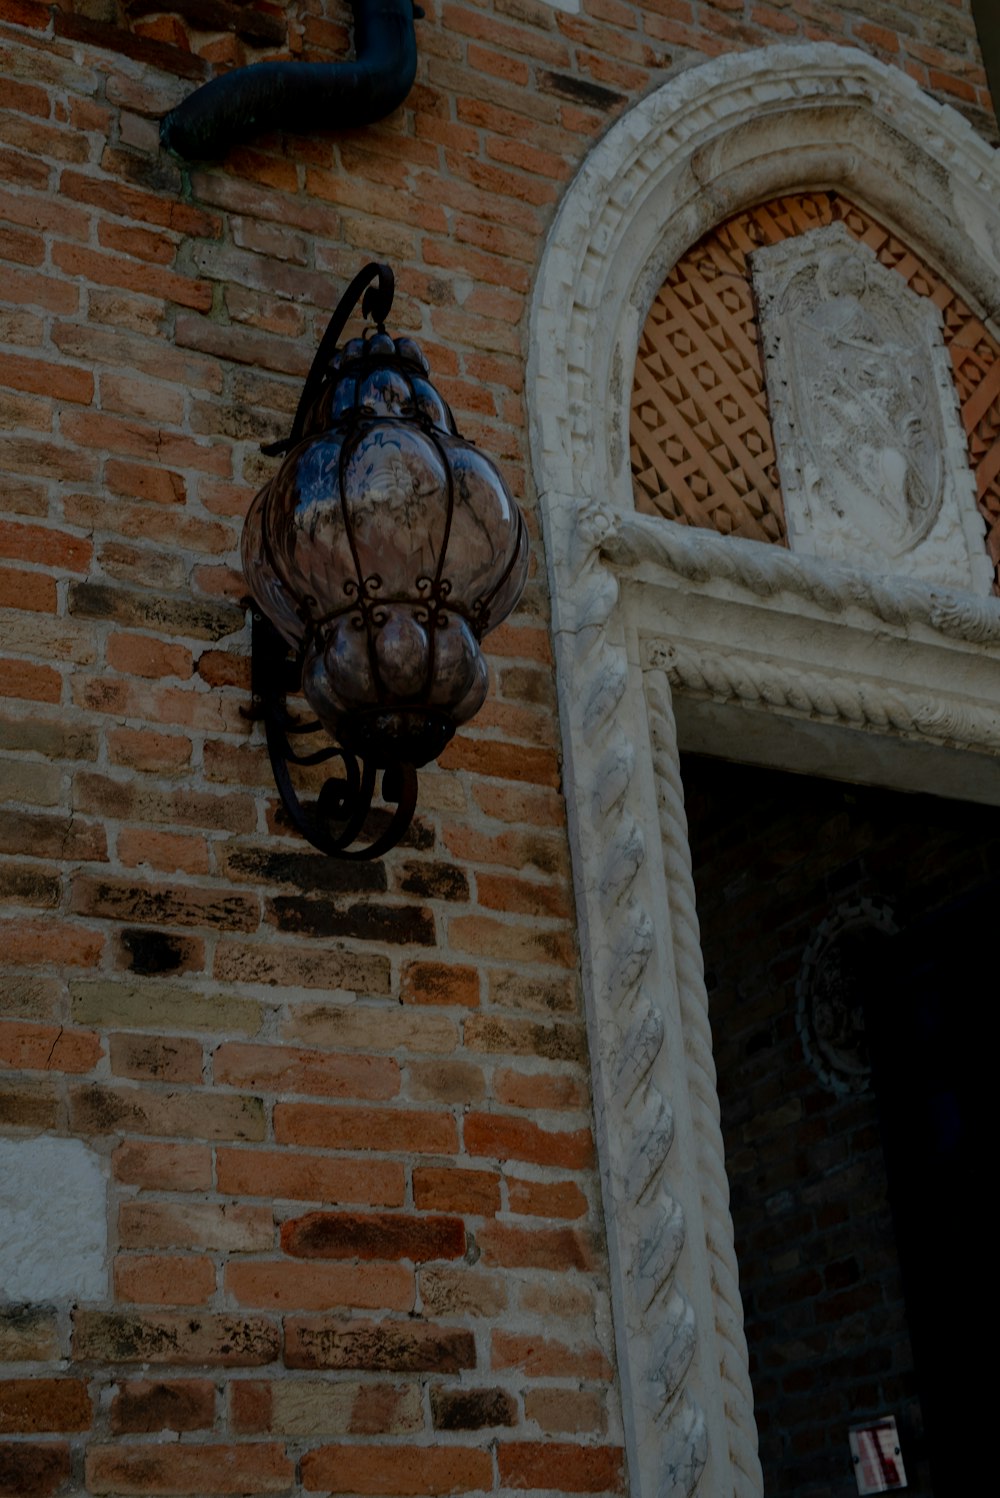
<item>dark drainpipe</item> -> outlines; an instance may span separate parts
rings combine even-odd
[[[417,60],[414,18],[424,13],[410,0],[350,0],[354,16],[355,60],[328,64],[291,61],[262,62],[228,72],[209,81],[163,118],[159,132],[163,146],[185,160],[221,159],[231,147],[259,133],[278,128],[304,134],[341,127],[358,127],[381,119],[403,103],[414,81]]]

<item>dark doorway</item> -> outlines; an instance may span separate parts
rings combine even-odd
[[[992,931],[1000,888],[1000,814],[980,806],[815,780],[687,755],[682,762],[748,1341],[767,1498],[850,1498],[857,1493],[848,1446],[849,1426],[885,1415],[896,1416],[911,1498],[977,1491],[984,1453],[970,1436],[974,1294],[982,1304],[983,1278],[973,1267],[986,1216],[970,1114],[979,1089],[986,1034],[981,1018],[993,991]]]

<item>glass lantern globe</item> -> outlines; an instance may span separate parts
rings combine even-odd
[[[273,479],[255,496],[241,537],[243,565],[253,598],[302,660],[302,691],[324,727],[346,749],[379,767],[422,766],[439,755],[460,725],[470,720],[486,698],[488,673],[479,642],[512,611],[525,585],[530,551],[523,517],[493,462],[458,434],[450,409],[430,381],[427,361],[412,338],[393,338],[380,326],[335,352],[294,442]]]

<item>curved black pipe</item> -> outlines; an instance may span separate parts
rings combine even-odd
[[[303,133],[369,124],[388,115],[406,99],[415,77],[417,59],[414,18],[421,13],[411,0],[351,0],[355,23],[355,61],[334,63],[264,62],[231,71],[209,81],[163,118],[160,128],[161,143],[174,154],[186,160],[219,159],[234,145],[266,130],[280,128]]]

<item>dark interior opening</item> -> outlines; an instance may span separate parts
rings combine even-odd
[[[989,1463],[972,1414],[981,1408],[972,1354],[991,1299],[988,1289],[989,1168],[971,1112],[984,1093],[996,971],[992,937],[1000,905],[1000,812],[982,806],[837,783],[685,755],[682,764],[753,1384],[767,1498],[849,1498],[857,1492],[848,1441],[849,1427],[889,1414],[896,1417],[909,1494],[921,1498],[980,1491]]]

